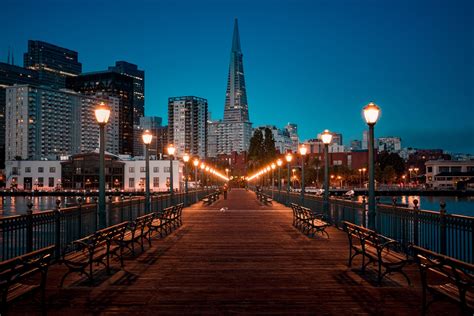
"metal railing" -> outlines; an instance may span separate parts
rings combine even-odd
[[[56,245],[56,258],[60,256],[62,250],[73,241],[94,233],[97,229],[98,207],[96,203],[90,204],[82,204],[80,200],[77,206],[61,208],[59,203],[55,210],[33,213],[30,205],[26,215],[9,216],[0,219],[0,262],[50,245]],[[118,201],[108,200],[106,204],[107,227],[125,221],[131,221],[137,217],[145,214],[145,197],[126,198],[122,196]],[[169,206],[185,202],[185,193],[175,193],[172,202],[170,194],[155,195],[151,197],[150,212],[158,212]],[[186,200],[188,205],[195,203],[206,196],[207,190],[189,191]]]
[[[409,249],[408,245],[416,245],[470,263],[474,263],[474,217],[447,214],[443,203],[440,204],[440,212],[421,210],[416,206],[411,208],[376,203],[376,228],[377,232],[400,242],[405,249]],[[341,221],[348,221],[361,226],[367,227],[367,203],[335,198],[330,197],[327,208],[322,197],[306,194],[302,200],[300,194],[281,192],[275,190],[273,194],[274,199],[283,204],[295,203],[310,208],[313,212],[325,214],[333,224],[341,228]],[[272,195],[272,190],[265,190],[266,194]]]

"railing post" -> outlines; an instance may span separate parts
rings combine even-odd
[[[439,232],[440,236],[439,241],[440,239],[440,253],[444,255],[446,255],[446,211],[445,206],[446,208],[446,204],[443,200],[440,203],[440,230]]]
[[[33,250],[33,220],[32,211],[33,203],[30,201],[27,205],[28,208],[26,218],[26,252],[32,252]]]
[[[108,197],[108,202],[106,208],[107,206],[106,219],[106,227],[112,226],[113,225],[112,220],[113,216],[112,211],[113,213],[113,197],[114,196],[110,195]]]
[[[123,194],[120,195],[121,205],[121,218],[120,216],[121,222],[124,222],[124,200],[125,198]]]
[[[57,199],[56,201],[55,218],[56,229],[55,230],[55,244],[56,248],[55,249],[55,253],[56,259],[60,259],[61,249],[61,215],[60,208],[61,200]]]
[[[366,197],[367,196],[363,195],[362,202],[362,226],[366,228],[367,227],[366,216],[366,209],[367,205],[366,201]]]
[[[80,197],[77,199],[78,203],[78,228],[77,226],[78,232],[78,238],[82,238],[82,198]]]
[[[419,214],[418,203],[419,203],[417,199],[414,199],[413,204],[414,204],[413,213],[413,237],[413,241],[414,245],[419,245]]]
[[[378,205],[380,202],[380,198],[378,195],[375,199],[375,203],[374,207],[376,220],[376,225],[374,228],[374,230],[380,233],[384,233],[380,231],[381,225],[381,217],[379,213],[378,206]]]

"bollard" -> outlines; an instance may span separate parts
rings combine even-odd
[[[440,229],[439,234],[440,234],[439,238],[440,242],[440,253],[444,255],[446,255],[446,211],[446,205],[445,201],[441,201],[440,204]]]

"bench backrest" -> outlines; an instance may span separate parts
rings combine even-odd
[[[9,286],[38,272],[45,274],[50,263],[56,246],[49,246],[23,255],[18,257],[13,258],[6,261],[0,262],[0,288],[2,292],[2,302],[6,298],[6,294]]]
[[[417,246],[413,246],[413,249],[416,255],[416,261],[422,272],[422,281],[424,284],[431,283],[430,274],[433,274],[433,282],[448,281],[456,285],[460,290],[467,291],[474,291],[474,265],[455,259],[451,257],[436,253],[427,249]]]

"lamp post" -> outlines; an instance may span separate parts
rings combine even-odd
[[[281,168],[283,161],[280,159],[277,160],[278,172],[278,185],[279,195],[281,192]]]
[[[333,134],[327,130],[325,130],[321,135],[321,139],[324,145],[324,155],[325,159],[324,172],[324,206],[326,214],[328,215],[329,211],[328,203],[329,195],[329,152],[328,154],[329,148],[329,144],[331,143]]]
[[[201,172],[201,184],[204,190],[204,171],[205,167],[206,167],[204,163],[202,163],[200,164]]]
[[[369,142],[368,147],[369,161],[368,172],[369,170],[368,193],[368,225],[369,229],[375,229],[375,219],[376,215],[375,204],[375,199],[374,158],[374,127],[379,117],[380,112],[380,108],[372,102],[371,102],[363,108],[363,112],[365,120],[369,127]]]
[[[276,167],[275,163],[273,163],[271,164],[272,178],[272,200],[274,197],[274,188],[275,190],[274,185],[274,171]]]
[[[170,163],[170,194],[171,204],[173,204],[174,198],[173,178],[173,158],[175,151],[175,146],[174,148],[173,144],[170,144],[167,149],[169,157]]]
[[[199,202],[198,201],[198,196],[197,181],[197,176],[199,161],[198,159],[194,159],[193,163],[194,167],[195,177],[194,181],[195,183],[195,203]]]
[[[145,182],[146,180],[145,186],[146,190],[145,191],[145,212],[147,215],[150,211],[150,182],[149,151],[149,146],[151,143],[153,137],[149,130],[145,130],[142,136],[143,143],[145,144],[145,167],[146,175]]]
[[[106,212],[105,183],[105,127],[109,119],[110,115],[110,110],[102,101],[95,110],[95,116],[99,126],[99,181],[98,218],[99,229],[105,228],[107,224]]]
[[[289,201],[290,187],[290,163],[292,159],[292,155],[293,154],[289,153],[285,156],[285,158],[287,162],[287,167],[288,171],[287,176],[287,205],[289,205]]]
[[[307,149],[305,145],[303,145],[299,147],[299,152],[301,156],[302,167],[301,184],[301,199],[302,203],[304,201],[305,185],[304,173],[305,157],[307,153]]]
[[[186,152],[183,156],[184,166],[185,185],[185,192],[184,201],[184,205],[187,206],[188,188],[188,174],[187,165],[190,158],[190,157]]]

